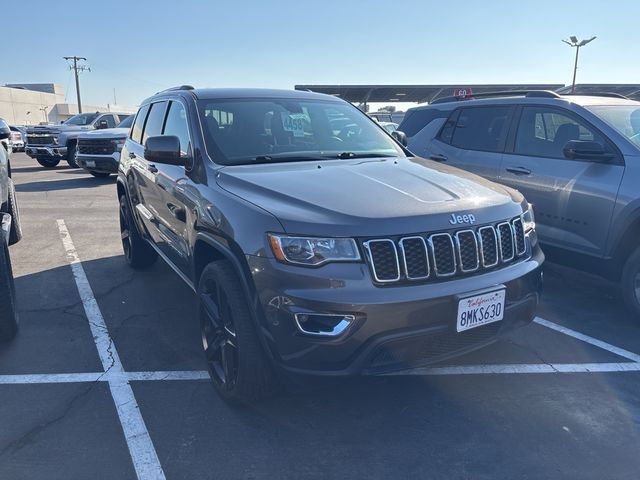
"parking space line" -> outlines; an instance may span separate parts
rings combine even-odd
[[[620,372],[636,372],[640,371],[640,363],[630,362],[625,362],[621,363],[548,364],[503,364],[481,365],[470,365],[435,367],[422,367],[385,374],[383,376],[415,376],[474,375],[503,374],[541,374],[574,373],[597,373]]]
[[[114,378],[108,382],[137,476],[139,480],[150,479],[163,480],[165,476],[159,460],[133,392],[128,380],[124,376],[119,380]],[[124,369],[103,317],[93,293],[83,267],[64,220],[59,219],[57,222],[59,233],[67,255],[67,259],[71,267],[76,284],[103,368],[105,372],[124,373]]]
[[[104,372],[93,372],[89,373],[50,374],[36,374],[14,375],[0,375],[0,384],[41,384],[64,383],[72,383],[95,382],[101,380],[101,376],[105,376]]]
[[[640,362],[640,355],[618,347],[568,328],[549,321],[539,317],[534,318],[535,323],[564,334],[592,345],[608,351],[619,356],[626,358],[634,362]]]

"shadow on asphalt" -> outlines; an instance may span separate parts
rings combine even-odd
[[[114,184],[116,180],[115,176],[104,178],[96,178],[92,176],[84,176],[80,178],[67,178],[63,180],[42,181],[22,183],[15,186],[17,192],[40,192],[66,190],[77,188],[91,188],[98,187],[109,184]]]

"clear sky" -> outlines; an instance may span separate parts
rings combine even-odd
[[[7,50],[0,71],[0,84],[16,82],[55,82],[64,85],[70,103],[76,103],[73,79],[62,56],[75,55],[87,57],[92,70],[80,76],[84,104],[112,104],[114,87],[119,104],[134,105],[161,88],[187,83],[196,86],[243,86],[289,88],[298,83],[329,84],[388,84],[571,83],[574,50],[559,41],[573,34],[582,39],[597,35],[597,39],[581,50],[578,82],[640,83],[640,0],[523,1],[339,0],[268,0],[256,1],[172,0],[59,0],[13,1],[11,11],[20,14],[21,21],[3,21],[3,37],[12,50]]]

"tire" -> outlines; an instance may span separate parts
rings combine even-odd
[[[112,173],[104,172],[89,171],[89,173],[93,176],[97,178],[106,178],[110,176],[111,174]]]
[[[247,299],[235,270],[228,261],[216,261],[207,265],[202,272],[198,286],[198,307],[203,347],[211,380],[214,386],[223,399],[232,404],[249,403],[274,393],[276,381],[273,371],[257,335]]]
[[[8,179],[8,198],[6,206],[3,210],[6,213],[10,214],[12,220],[9,238],[9,245],[13,245],[22,239],[22,234],[19,211],[16,199],[16,195],[14,183],[11,179]]]
[[[149,267],[156,262],[158,256],[156,251],[142,238],[134,221],[128,200],[124,194],[120,198],[120,226],[121,238],[124,254],[127,262],[133,269],[144,269]]]
[[[38,157],[40,158],[36,158],[37,162],[41,165],[46,168],[54,168],[60,163],[60,159],[56,158],[52,159]]]
[[[16,310],[15,293],[15,288],[8,247],[4,241],[0,249],[0,341],[8,341],[14,338],[17,332],[18,326],[18,315]]]
[[[629,256],[624,266],[620,285],[625,305],[638,321],[640,321],[640,248],[638,248]]]
[[[71,168],[77,168],[79,167],[77,163],[76,162],[76,156],[77,146],[74,142],[68,147],[67,152],[67,162]]]

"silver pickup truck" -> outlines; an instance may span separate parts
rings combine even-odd
[[[78,136],[83,132],[92,130],[113,128],[130,115],[111,112],[102,113],[94,112],[75,115],[59,125],[46,125],[30,127],[27,131],[26,148],[26,153],[46,168],[53,168],[58,165],[63,158],[73,167],[77,167],[75,160]]]

